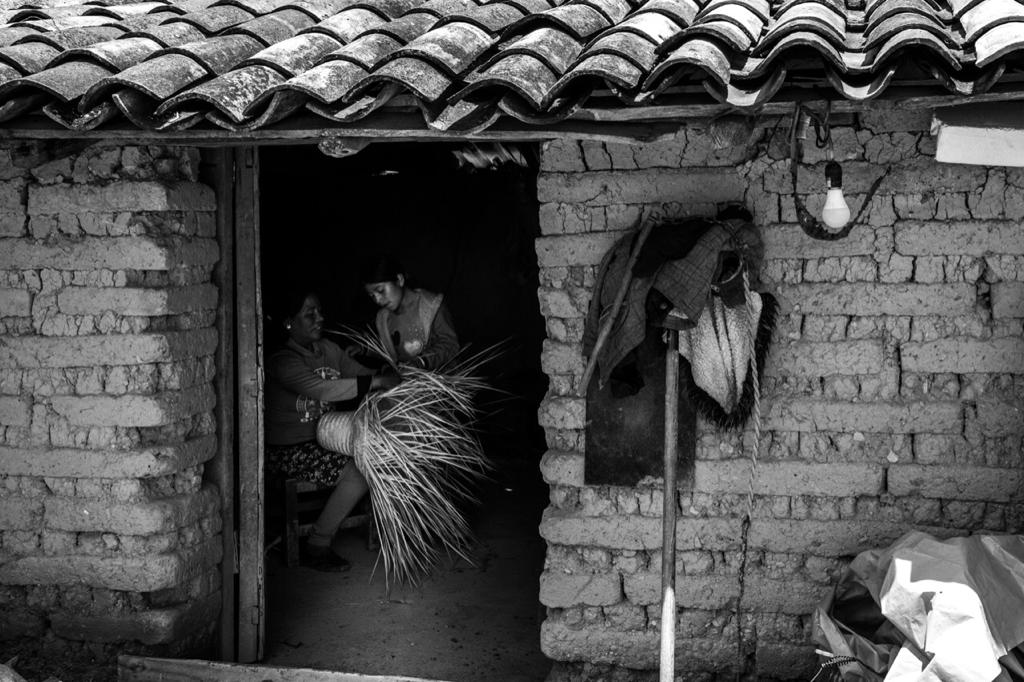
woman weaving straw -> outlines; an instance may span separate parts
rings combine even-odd
[[[354,466],[342,466],[336,495],[330,498],[323,528],[319,524],[305,550],[322,570],[336,570],[339,562],[325,545],[336,526],[368,489],[372,499],[372,511],[380,543],[380,558],[387,582],[418,583],[445,554],[466,557],[472,534],[464,513],[466,505],[474,500],[474,485],[488,467],[473,427],[475,416],[474,397],[485,385],[473,375],[485,358],[479,355],[459,360],[457,338],[441,296],[408,287],[404,273],[394,260],[381,258],[369,263],[363,274],[367,292],[380,309],[376,318],[378,335],[350,330],[344,333],[361,346],[365,364],[320,337],[323,322],[316,299],[306,299],[298,313],[284,317],[290,335],[302,330],[307,348],[290,337],[286,359],[299,367],[293,372],[311,384],[332,381],[338,393],[312,395],[305,386],[293,385],[284,406],[306,410],[306,404],[294,403],[296,396],[313,398],[301,440],[315,437],[317,458],[341,455],[345,464],[351,458]],[[329,350],[338,358],[329,377],[322,379],[322,361],[312,362],[303,355],[315,352]],[[369,377],[366,363],[382,363],[403,380]],[[283,385],[284,367],[270,367],[277,384]],[[329,403],[336,409],[322,412],[322,402],[349,400],[351,404]],[[375,387],[389,390],[368,392]]]
[[[366,364],[381,362],[402,376],[402,383],[387,391],[371,394],[353,411],[324,414],[316,428],[318,442],[328,450],[352,455],[370,491],[386,582],[413,584],[424,578],[444,555],[466,557],[473,537],[465,512],[475,500],[475,485],[488,467],[475,432],[475,395],[486,386],[475,374],[487,357],[486,353],[460,358],[458,339],[440,295],[410,287],[403,269],[393,258],[381,257],[368,261],[361,274],[366,292],[377,306],[376,333],[349,332],[362,347]]]
[[[332,538],[342,522],[368,490],[367,482],[346,454],[330,451],[318,445],[316,437],[317,422],[324,413],[339,409],[354,409],[369,391],[391,388],[399,383],[397,375],[373,376],[375,371],[362,365],[336,344],[322,337],[324,319],[318,297],[308,289],[298,288],[281,293],[274,318],[288,337],[283,348],[270,356],[267,365],[266,418],[267,474],[272,477],[295,478],[334,488],[324,508],[313,526],[311,535],[300,544],[300,563],[316,570],[337,572],[347,570],[350,564],[331,549]]]

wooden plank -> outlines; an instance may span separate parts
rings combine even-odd
[[[251,682],[256,679],[262,682],[442,682],[437,680],[399,676],[379,676],[309,669],[222,663],[188,659],[165,659],[123,655],[118,658],[118,678],[120,682],[201,682],[206,681],[229,682]]]
[[[239,579],[238,660],[248,663],[262,659],[265,633],[263,460],[263,377],[262,354],[262,305],[260,287],[259,231],[258,152],[254,146],[235,150],[235,193],[236,333],[238,382],[237,423],[239,500],[243,501],[238,510]]]
[[[665,368],[661,329],[648,325],[644,341],[636,348],[636,370],[642,379],[643,386],[633,395],[615,396],[611,380],[602,387],[598,381],[592,381],[587,396],[588,425],[586,433],[584,480],[587,485],[635,486],[646,477],[663,476],[663,453],[665,414]],[[677,401],[678,469],[680,480],[691,480],[696,448],[696,412],[691,402],[684,397]]]
[[[304,143],[318,143],[325,138],[337,137],[370,138],[378,142],[427,141],[483,141],[522,142],[541,141],[561,137],[613,142],[654,141],[673,135],[681,127],[678,122],[638,122],[634,124],[613,126],[585,121],[568,121],[548,126],[534,126],[511,119],[502,120],[487,130],[473,134],[440,131],[428,128],[419,113],[383,112],[367,118],[357,124],[336,124],[316,115],[297,115],[270,127],[249,131],[229,131],[206,123],[186,130],[162,133],[135,128],[124,120],[95,130],[71,132],[46,120],[17,121],[14,126],[0,127],[0,140],[41,139],[65,139],[73,134],[76,139],[102,140],[114,144],[177,144],[197,146],[272,145]]]
[[[921,94],[907,93],[896,102],[897,107],[903,109],[933,108],[985,102],[995,102],[1018,101],[1024,98],[1019,85],[1013,89],[994,88],[988,92],[970,96],[960,96],[950,95],[936,96]]]
[[[220,149],[203,155],[214,168],[212,181],[217,197],[217,234],[220,251],[220,259],[215,270],[214,277],[219,293],[217,328],[220,341],[216,357],[216,371],[218,450],[207,471],[219,489],[221,502],[223,560],[221,564],[222,586],[222,606],[219,627],[221,660],[234,661],[237,654],[236,647],[237,613],[236,604],[237,584],[235,470],[236,458],[235,441],[235,354],[234,331],[235,318],[234,235],[234,155],[229,149]]]
[[[830,102],[832,114],[852,114],[867,110],[909,110],[951,106],[969,103],[1011,101],[1024,99],[1020,84],[967,97],[951,94],[941,88],[904,87],[894,86],[885,91],[888,97],[862,102],[825,97],[821,89],[800,91],[793,89],[749,112],[719,103],[695,101],[692,97],[663,98],[657,105],[628,107],[620,106],[585,106],[576,111],[571,120],[610,123],[648,122],[713,118],[728,114],[755,116],[762,118],[792,115],[794,102],[812,104]]]

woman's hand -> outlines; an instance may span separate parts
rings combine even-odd
[[[401,377],[396,374],[388,374],[384,375],[378,375],[371,378],[370,390],[387,390],[396,386],[401,382]]]
[[[426,362],[420,355],[407,361],[400,362],[398,366],[401,373],[407,370],[424,370],[428,368]]]

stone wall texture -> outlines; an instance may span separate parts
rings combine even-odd
[[[210,640],[219,614],[221,533],[218,491],[204,481],[204,464],[216,454],[214,373],[217,291],[210,278],[217,259],[214,192],[199,182],[197,149],[157,147],[102,147],[64,142],[0,145],[0,641],[31,638],[59,657],[87,653],[106,658],[119,651],[176,653],[203,648]]]
[[[763,383],[764,430],[754,485],[754,502],[740,621],[736,618],[752,431],[729,433],[700,420],[692,478],[680,482],[677,565],[677,672],[681,680],[712,680],[742,668],[762,679],[809,679],[817,669],[810,637],[810,614],[852,556],[917,528],[941,537],[974,532],[1020,532],[1024,526],[1022,495],[1024,375],[1024,170],[936,164],[929,113],[874,109],[838,122],[832,131],[836,157],[844,166],[846,192],[855,215],[873,178],[890,169],[860,224],[845,240],[812,241],[796,225],[789,173],[787,120],[762,122],[751,134],[752,143],[716,147],[711,131],[690,126],[668,142],[630,145],[557,140],[544,146],[539,184],[542,236],[537,242],[541,282],[540,301],[548,332],[543,364],[551,385],[539,415],[550,448],[541,465],[550,487],[550,502],[540,529],[549,546],[539,594],[548,614],[542,628],[542,647],[566,680],[631,679],[658,666],[662,487],[658,481],[636,487],[587,486],[583,484],[585,402],[575,396],[584,365],[581,348],[583,322],[593,291],[597,265],[613,241],[644,220],[714,214],[724,203],[742,202],[753,212],[765,244],[761,289],[775,293],[783,305]],[[798,186],[813,213],[822,207],[824,154],[811,143]]]

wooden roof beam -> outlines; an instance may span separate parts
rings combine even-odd
[[[613,142],[651,142],[671,136],[684,126],[706,125],[709,120],[731,115],[766,118],[791,115],[794,102],[831,104],[832,114],[853,114],[864,111],[933,109],[961,105],[1024,99],[1020,83],[969,97],[952,95],[937,88],[892,86],[886,92],[887,98],[863,102],[824,98],[822,89],[790,90],[754,110],[741,110],[687,94],[677,95],[653,106],[599,106],[602,98],[594,97],[591,106],[581,108],[569,119],[554,124],[532,125],[506,116],[480,132],[440,131],[427,127],[418,111],[405,108],[386,108],[354,124],[336,124],[313,114],[296,115],[276,125],[247,131],[230,131],[208,123],[182,130],[161,132],[138,129],[125,121],[86,131],[70,131],[41,116],[0,127],[0,139],[67,139],[103,141],[118,144],[158,143],[216,147],[241,145],[312,144],[331,138],[369,139],[375,142],[434,141],[460,141],[525,142],[564,138]],[[615,99],[607,98],[609,105],[614,105]]]

